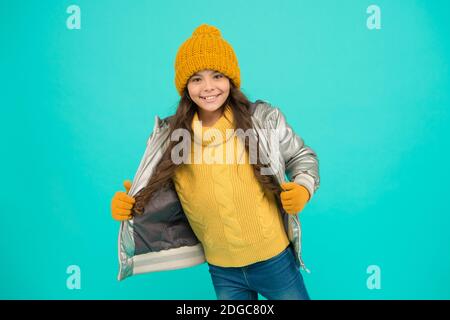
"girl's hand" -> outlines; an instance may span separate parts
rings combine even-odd
[[[281,192],[281,196],[280,194],[282,204],[287,213],[291,214],[295,214],[301,211],[310,198],[310,195],[308,191],[305,187],[298,184],[294,182],[289,182],[285,183],[282,183],[281,186],[285,191]]]
[[[126,220],[130,220],[132,218],[131,214],[131,210],[135,202],[135,199],[127,194],[131,186],[131,181],[127,180],[123,182],[126,192],[122,192],[120,191],[116,192],[112,200],[111,206],[111,210],[113,219],[120,221]]]

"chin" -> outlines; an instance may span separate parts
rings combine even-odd
[[[210,111],[214,111],[218,109],[222,106],[222,103],[216,103],[218,104],[208,105],[201,105],[202,109]]]

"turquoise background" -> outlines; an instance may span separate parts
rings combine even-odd
[[[206,264],[186,269],[140,275],[118,282],[117,236],[119,224],[110,217],[110,201],[116,190],[123,190],[122,181],[133,177],[143,153],[156,115],[163,117],[174,113],[179,97],[175,89],[173,64],[178,47],[203,22],[220,28],[224,38],[232,44],[240,63],[243,92],[252,100],[263,99],[281,108],[291,126],[319,156],[321,185],[313,200],[302,212],[304,260],[313,273],[303,275],[311,297],[315,299],[450,299],[450,288],[449,148],[449,115],[450,1],[224,1],[0,1],[0,84],[2,168],[1,201],[2,225],[1,246],[0,299],[216,299]],[[66,27],[67,7],[73,3],[81,7],[81,30],[70,30]],[[366,28],[367,7],[372,4],[381,7],[381,31]],[[77,264],[81,270],[81,290],[68,290],[66,268]],[[370,264],[381,267],[381,290],[369,290],[366,284]]]

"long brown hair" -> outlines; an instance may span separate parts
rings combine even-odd
[[[180,142],[171,140],[161,159],[155,168],[154,173],[149,180],[146,186],[139,191],[135,198],[136,201],[133,207],[133,214],[143,214],[145,206],[155,192],[164,188],[173,187],[173,183],[172,178],[177,167],[182,164],[175,164],[171,158],[171,149]],[[230,81],[230,93],[226,101],[222,106],[222,110],[228,103],[233,113],[234,125],[235,129],[241,129],[245,132],[253,127],[250,110],[251,103],[243,93]],[[172,132],[176,129],[182,128],[189,131],[193,136],[193,131],[191,126],[193,118],[198,107],[189,96],[187,88],[186,87],[180,100],[175,114],[169,118],[169,132],[168,139],[170,139]],[[271,193],[279,200],[279,194],[282,190],[276,179],[273,175],[262,175],[261,170],[264,166],[260,161],[259,151],[257,154],[257,162],[251,164],[256,178],[264,188],[264,192]],[[244,139],[245,151],[249,153],[249,143],[248,139]]]

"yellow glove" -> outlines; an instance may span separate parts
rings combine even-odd
[[[127,180],[123,182],[126,192],[119,191],[115,193],[112,199],[111,206],[112,215],[113,219],[120,221],[126,220],[130,220],[132,218],[131,214],[131,210],[135,202],[135,199],[127,194],[131,186],[131,181]]]
[[[280,196],[283,207],[287,213],[291,214],[295,214],[299,212],[304,208],[305,204],[309,201],[310,197],[309,191],[305,187],[298,184],[294,182],[288,182],[286,183],[282,183],[281,186],[285,191],[281,192]]]

